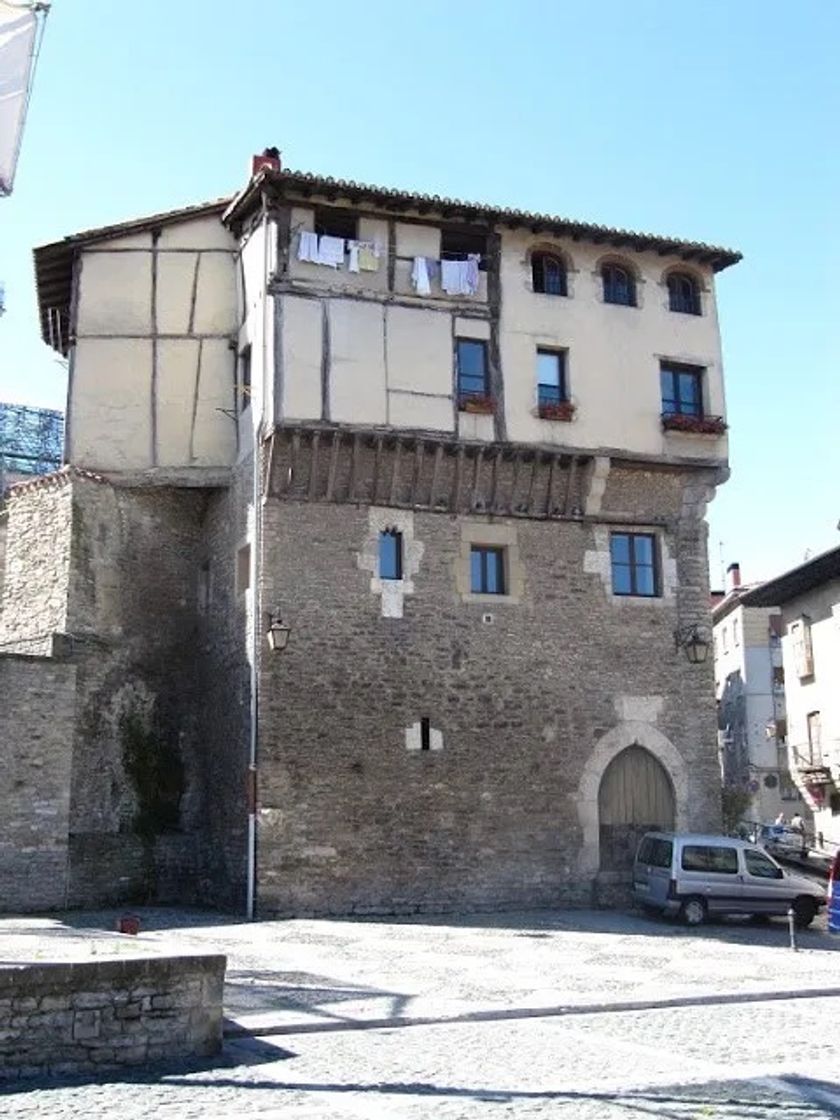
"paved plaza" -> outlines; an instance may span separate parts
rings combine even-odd
[[[208,912],[141,909],[142,932],[136,940],[112,933],[116,912],[0,920],[0,961],[115,955],[141,950],[220,950],[229,956],[224,1055],[210,1062],[62,1081],[19,1082],[6,1086],[0,1108],[3,1118],[135,1116],[206,1120],[242,1114],[303,1120],[548,1117],[591,1120],[640,1120],[645,1117],[775,1120],[840,1116],[840,941],[818,928],[799,934],[799,952],[789,950],[785,923],[709,925],[698,932],[640,916],[603,912],[536,913],[415,920],[237,922]]]

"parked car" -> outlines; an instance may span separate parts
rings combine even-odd
[[[760,825],[757,831],[756,842],[772,854],[782,857],[788,856],[798,858],[804,858],[807,854],[806,839],[804,833],[785,825]]]
[[[810,879],[786,871],[764,850],[751,842],[722,836],[650,832],[642,838],[636,854],[633,872],[634,898],[646,908],[682,918],[688,925],[699,925],[709,917],[726,914],[785,915],[792,906],[798,928],[807,927],[827,901],[822,889]]]
[[[827,896],[828,900],[828,928],[830,933],[840,933],[840,849],[834,855],[831,863]]]

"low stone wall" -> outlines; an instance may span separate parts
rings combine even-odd
[[[220,1051],[222,1042],[222,996],[226,958],[220,954],[22,965],[0,968],[0,1079],[69,1073],[176,1058],[213,1055]]]

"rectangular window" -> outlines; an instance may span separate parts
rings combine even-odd
[[[790,624],[789,633],[791,640],[793,655],[797,676],[801,678],[812,676],[814,672],[813,655],[811,633],[811,620],[809,616],[804,615]]]
[[[474,545],[471,548],[471,593],[476,594],[505,594],[505,577],[504,548]]]
[[[744,860],[747,873],[755,877],[769,879],[783,879],[783,871],[763,853],[757,850],[744,849]]]
[[[730,874],[738,874],[738,862],[737,849],[726,847],[691,845],[687,845],[683,848],[682,857],[682,869],[686,871],[707,872]]]
[[[357,215],[351,211],[339,208],[322,207],[315,210],[314,225],[314,231],[319,237],[323,235],[352,240],[357,240],[358,222]]]
[[[669,362],[662,362],[660,368],[661,398],[662,415],[672,415],[703,416],[703,368],[699,367]]]
[[[659,595],[657,575],[656,550],[656,540],[654,534],[622,533],[611,533],[610,545],[613,593],[617,595],[656,597]]]
[[[236,555],[236,567],[235,578],[237,594],[241,594],[248,590],[250,586],[250,545],[247,544],[239,548]]]
[[[809,760],[812,765],[820,765],[822,761],[821,724],[821,716],[819,711],[814,711],[807,714],[807,729],[809,752]]]
[[[459,396],[472,396],[489,397],[487,354],[487,345],[485,341],[472,339],[458,339],[456,343],[458,392]]]
[[[484,232],[441,229],[441,258],[445,260],[466,260],[471,255],[479,256],[479,270],[486,270],[487,238]]]
[[[557,404],[568,400],[566,381],[565,352],[537,349],[538,404]]]
[[[379,578],[385,580],[401,580],[403,567],[402,562],[403,541],[402,534],[395,530],[387,530],[380,533],[379,538]]]
[[[670,869],[673,855],[673,845],[672,841],[657,837],[646,837],[641,843],[635,862],[664,869]]]
[[[239,353],[239,374],[238,383],[239,411],[243,412],[251,403],[251,370],[252,348],[248,343]]]

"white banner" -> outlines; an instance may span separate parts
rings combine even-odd
[[[31,6],[0,0],[0,194],[11,194],[26,109],[37,29],[37,15]]]

